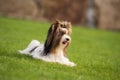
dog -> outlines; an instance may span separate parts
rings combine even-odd
[[[51,62],[56,62],[64,65],[71,66],[71,67],[76,65],[76,64],[70,61],[66,56],[66,49],[70,43],[71,41],[71,40],[70,36],[72,31],[71,27],[71,23],[66,21],[60,21],[58,20],[52,24],[48,31],[47,37],[44,44],[42,44],[38,41],[36,40],[32,40],[28,46],[23,50],[19,50],[19,53],[24,54],[26,54],[32,56],[33,58],[40,59],[44,61]]]

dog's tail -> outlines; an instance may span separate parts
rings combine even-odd
[[[34,51],[40,44],[40,42],[36,40],[32,40],[28,46],[23,50],[19,50],[17,51],[21,54],[27,54],[30,55],[33,51],[34,53]]]

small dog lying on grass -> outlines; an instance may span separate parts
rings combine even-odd
[[[64,65],[71,66],[75,66],[75,64],[68,59],[65,55],[66,55],[66,49],[70,43],[71,41],[70,35],[71,33],[71,23],[66,21],[59,21],[57,20],[56,22],[52,24],[48,31],[47,37],[45,43],[46,44],[41,44],[40,42],[36,40],[32,40],[28,46],[23,50],[19,50],[19,53],[22,54],[26,54],[32,56],[33,58],[40,59],[44,61],[51,62],[57,62]]]

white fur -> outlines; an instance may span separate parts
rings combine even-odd
[[[68,58],[64,56],[63,49],[66,45],[65,43],[63,46],[62,42],[67,38],[69,38],[71,41],[71,39],[68,35],[64,35],[61,40],[60,42],[60,46],[57,48],[56,53],[51,53],[47,55],[46,56],[42,55],[44,49],[44,45],[42,44],[40,44],[40,42],[36,40],[32,40],[31,43],[27,46],[28,47],[23,50],[19,50],[19,53],[22,54],[26,54],[32,56],[33,58],[40,59],[44,61],[51,62],[58,62],[58,63],[70,66],[75,66],[75,64],[73,62],[69,61],[69,59]],[[30,51],[31,50],[35,47],[38,46],[31,54]]]

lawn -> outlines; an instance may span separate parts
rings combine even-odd
[[[46,62],[39,60],[34,59],[29,56],[18,54],[17,50],[22,49],[24,49],[27,45],[32,39],[36,39],[43,43],[46,37],[47,31],[50,26],[51,23],[42,22],[36,21],[38,22],[28,20],[24,20],[14,19],[4,17],[0,17],[0,80],[120,80],[120,32],[116,32],[101,30],[93,29],[89,29],[77,27],[74,26],[72,29],[73,29],[71,37],[72,38],[72,42],[70,46],[68,48],[67,55],[71,61],[75,62],[78,65],[75,67],[70,67],[58,64],[59,63],[52,63]]]

